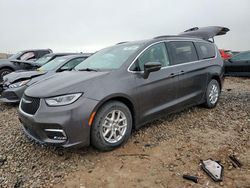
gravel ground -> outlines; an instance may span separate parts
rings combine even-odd
[[[216,108],[211,110],[199,107],[195,107],[153,122],[138,131],[134,132],[128,143],[122,147],[112,152],[102,153],[98,152],[91,148],[86,148],[78,150],[57,150],[54,148],[43,147],[31,142],[23,135],[17,115],[16,107],[0,104],[0,187],[114,187],[222,187],[250,187],[250,79],[238,78],[227,78],[220,102]],[[222,183],[215,183],[199,168],[199,160],[204,160],[209,158],[221,161],[225,169]],[[233,167],[228,157],[231,154],[235,154],[239,158],[243,165],[241,169]],[[182,179],[183,173],[198,176],[199,180],[198,184],[193,183]]]

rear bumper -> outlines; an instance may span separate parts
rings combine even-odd
[[[24,92],[27,88],[29,86],[21,86],[23,87],[13,88],[9,88],[5,90],[2,91],[0,99],[0,102],[9,103],[19,103],[22,97]]]

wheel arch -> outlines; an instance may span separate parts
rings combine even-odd
[[[14,71],[16,70],[12,67],[8,66],[2,66],[1,68],[0,66],[0,70],[5,69],[9,69],[13,71]]]
[[[211,79],[209,80],[213,80],[213,79],[217,81],[219,84],[221,90],[222,88],[222,82],[219,75],[212,75]]]
[[[137,120],[136,116],[137,114],[135,106],[135,104],[128,96],[122,95],[113,95],[108,97],[107,97],[99,102],[97,106],[95,107],[94,112],[98,112],[99,109],[105,104],[111,101],[117,101],[122,103],[126,105],[129,109],[131,113],[132,117],[133,124],[132,126],[134,130]]]

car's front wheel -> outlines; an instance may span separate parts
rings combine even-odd
[[[217,105],[221,91],[220,86],[217,80],[213,79],[209,82],[209,83],[207,87],[205,99],[205,106],[208,108],[213,108]]]
[[[0,82],[4,81],[3,80],[3,77],[8,74],[12,72],[12,70],[7,68],[3,68],[5,69],[0,69]]]
[[[109,151],[114,149],[120,146],[126,142],[128,140],[132,130],[132,116],[130,111],[128,107],[124,104],[118,101],[112,101],[103,105],[97,113],[94,120],[91,131],[91,144],[96,148],[102,151]]]

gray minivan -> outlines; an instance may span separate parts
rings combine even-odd
[[[191,33],[199,31],[199,29],[192,29],[183,34],[175,36],[163,36],[148,40],[121,43],[101,50],[90,57],[76,67],[76,71],[62,73],[31,86],[25,92],[19,106],[19,118],[23,126],[24,132],[33,139],[41,143],[51,144],[64,147],[93,145],[97,149],[105,151],[111,150],[121,145],[127,141],[133,129],[137,129],[146,123],[162,116],[194,105],[203,104],[209,108],[215,107],[218,101],[223,82],[223,61],[214,43],[208,40],[207,35],[200,35],[196,37]],[[218,33],[225,29],[217,27]]]

